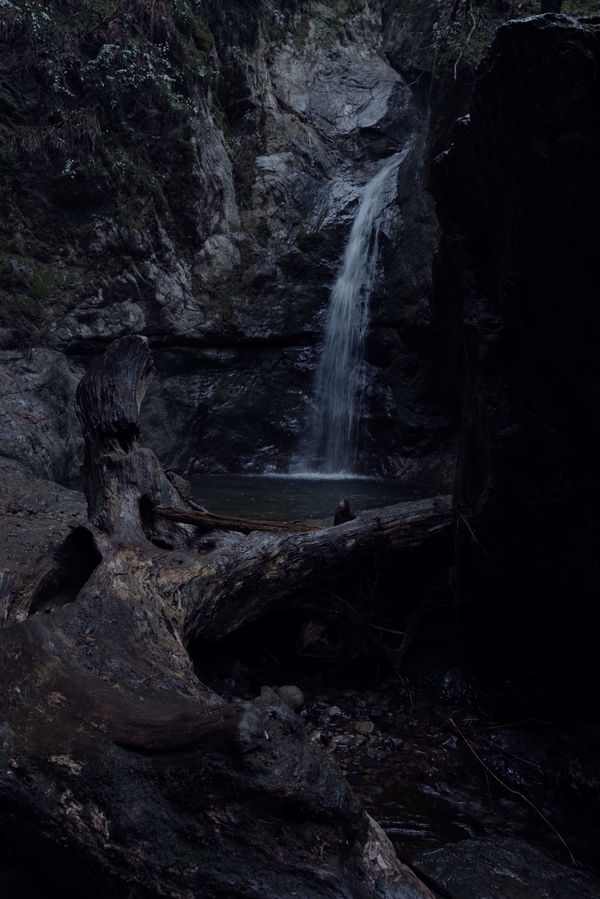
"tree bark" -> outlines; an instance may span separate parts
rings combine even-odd
[[[218,640],[270,610],[292,604],[298,595],[303,597],[340,579],[360,575],[369,560],[376,558],[383,562],[392,559],[400,565],[404,554],[416,548],[424,550],[453,535],[454,519],[449,496],[436,498],[367,512],[350,522],[333,527],[282,536],[255,531],[243,540],[238,539],[199,560],[193,601],[189,603],[182,627],[182,633],[186,643],[193,639]]]
[[[83,378],[77,394],[77,409],[86,443],[85,481],[90,521],[73,532],[28,600],[30,616],[0,631],[0,827],[4,838],[64,897],[246,897],[323,899],[327,897],[429,897],[429,892],[396,857],[382,830],[363,811],[333,762],[304,736],[302,721],[271,695],[249,703],[228,704],[198,680],[185,644],[192,638],[217,639],[343,568],[367,550],[391,552],[413,541],[426,541],[452,525],[448,501],[428,502],[409,514],[381,511],[336,528],[284,536],[254,532],[247,536],[214,532],[212,552],[194,527],[157,514],[157,508],[190,509],[176,478],[168,479],[152,452],[139,446],[139,407],[153,366],[145,340],[134,336],[117,341]]]

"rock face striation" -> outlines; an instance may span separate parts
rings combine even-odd
[[[458,575],[461,592],[470,596],[497,637],[499,625],[529,640],[529,653],[538,649],[554,664],[577,642],[581,662],[585,657],[585,632],[600,586],[597,547],[600,534],[598,460],[600,448],[599,359],[600,317],[597,304],[595,219],[599,201],[596,169],[600,145],[600,44],[597,30],[563,16],[547,15],[509,24],[500,29],[474,95],[470,115],[458,124],[452,148],[438,159],[435,178],[443,236],[437,271],[436,310],[447,337],[448,359],[455,383],[463,398],[463,431],[455,490],[460,511]]]

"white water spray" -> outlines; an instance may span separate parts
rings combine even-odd
[[[387,160],[381,169],[365,187],[345,250],[341,268],[331,294],[321,354],[316,373],[313,394],[313,408],[308,427],[308,435],[296,467],[299,471],[320,474],[352,474],[355,466],[357,450],[357,431],[365,379],[364,344],[369,316],[369,302],[376,275],[378,255],[378,239],[383,210],[396,193],[395,174],[403,154],[396,154]]]

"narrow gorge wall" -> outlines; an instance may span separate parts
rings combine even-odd
[[[173,395],[188,395],[176,411],[193,423],[181,456],[201,469],[230,468],[285,468],[307,420],[313,379],[329,296],[363,187],[389,155],[404,150],[409,181],[421,157],[425,121],[402,77],[386,62],[383,51],[379,3],[348,5],[341,19],[336,5],[302,4],[294,13],[281,9],[272,21],[259,16],[252,30],[236,32],[234,9],[209,15],[208,22],[215,38],[222,80],[219,97],[228,126],[225,142],[232,162],[231,176],[237,202],[237,219],[211,234],[197,255],[199,297],[212,321],[219,314],[221,331],[207,350],[174,356],[172,349],[156,357],[163,374],[150,396],[159,420],[170,413]],[[389,248],[397,245],[402,230],[396,208],[388,209],[383,228]],[[383,406],[390,390],[371,377],[373,400]],[[384,293],[375,307],[386,316]],[[222,309],[213,309],[217,297]],[[431,213],[426,226],[431,232]]]

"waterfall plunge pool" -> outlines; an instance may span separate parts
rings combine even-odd
[[[293,475],[212,475],[196,474],[191,477],[192,494],[213,513],[265,520],[315,520],[332,518],[340,498],[347,498],[354,513],[373,508],[425,498],[439,492],[434,486],[414,482],[353,476]]]

